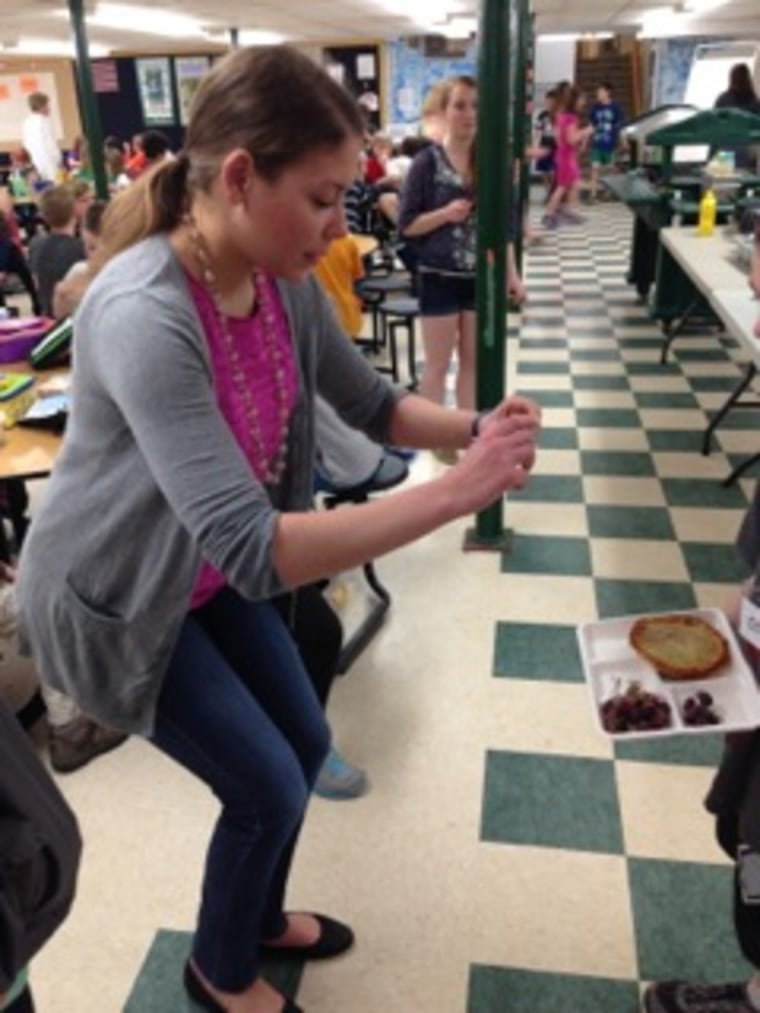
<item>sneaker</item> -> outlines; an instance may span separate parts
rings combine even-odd
[[[100,725],[82,715],[64,725],[50,727],[48,741],[51,765],[57,773],[68,773],[80,769],[98,756],[107,753],[121,745],[128,738],[127,734]]]
[[[715,984],[675,981],[655,983],[649,986],[644,995],[644,1008],[647,1013],[759,1013],[749,1000],[745,985],[740,983],[724,984]]]
[[[543,227],[548,231],[556,231],[560,223],[558,214],[544,214],[541,220]]]
[[[579,225],[583,224],[587,221],[586,217],[572,210],[567,210],[561,209],[558,213],[561,219],[567,223]]]
[[[346,800],[360,797],[368,791],[369,784],[366,772],[347,763],[335,749],[331,748],[318,776],[313,792],[321,798],[332,800]]]

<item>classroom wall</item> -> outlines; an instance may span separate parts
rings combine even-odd
[[[398,133],[415,132],[419,117],[419,109],[426,94],[433,85],[448,77],[461,74],[475,75],[477,71],[477,56],[474,42],[469,46],[467,55],[461,58],[438,58],[426,57],[422,49],[412,46],[407,39],[398,39],[386,44],[386,57],[388,80],[383,122]]]
[[[73,62],[64,58],[23,58],[3,56],[0,60],[0,75],[23,75],[31,78],[37,75],[51,75],[55,91],[54,96],[60,119],[60,131],[59,142],[64,146],[69,146],[75,137],[82,133]],[[7,151],[19,146],[21,138],[21,119],[16,127],[4,130],[0,137],[0,151]]]

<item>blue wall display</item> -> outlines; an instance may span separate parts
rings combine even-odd
[[[411,133],[419,120],[419,112],[423,99],[431,87],[449,77],[464,74],[475,75],[477,70],[477,54],[475,40],[470,44],[466,56],[461,58],[426,57],[422,49],[410,46],[407,40],[399,39],[387,44],[389,75],[385,119],[388,124],[408,125]]]

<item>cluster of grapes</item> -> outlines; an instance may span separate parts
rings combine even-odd
[[[662,697],[644,690],[640,682],[631,682],[625,691],[617,693],[602,704],[600,710],[602,725],[607,732],[614,733],[633,731],[645,731],[663,729],[671,726],[672,722],[671,706]]]
[[[682,711],[684,723],[690,726],[701,726],[716,725],[721,723],[721,719],[714,707],[714,702],[712,696],[703,690],[694,695],[685,699]]]

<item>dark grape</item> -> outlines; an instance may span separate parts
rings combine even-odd
[[[623,692],[619,692],[602,703],[600,707],[600,714],[604,730],[613,733],[655,730],[669,727],[672,723],[671,707],[665,699],[645,690],[639,682],[631,682]]]
[[[699,727],[716,725],[721,723],[721,718],[714,706],[713,697],[708,692],[700,691],[693,697],[686,698],[683,704],[683,719],[685,724],[692,727]]]

